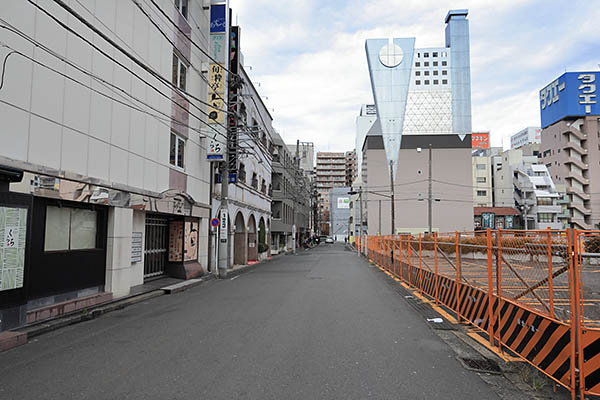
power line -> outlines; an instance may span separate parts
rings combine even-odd
[[[76,128],[55,120],[51,118],[24,108],[10,102],[0,99],[0,103],[1,103],[19,110],[28,114],[32,115],[49,122],[61,127],[66,128],[72,131],[84,136],[89,137],[87,133],[80,130]],[[157,161],[140,154],[131,151],[121,146],[119,146],[101,139],[95,138],[104,143],[124,151],[129,152],[146,160],[154,163],[159,165],[166,166]]]
[[[116,49],[160,82],[174,90],[187,100],[189,104],[208,117],[208,113],[201,109],[185,97],[188,96],[195,100],[212,108],[216,108],[208,103],[196,98],[169,81],[128,52],[98,29],[61,0],[53,0],[55,2],[92,31],[98,35]],[[162,96],[167,98],[191,115],[193,114],[180,105],[153,85],[138,75],[122,63],[111,56],[77,32],[61,21],[45,9],[31,0],[26,0],[49,17],[64,29],[71,33],[95,49],[107,58],[133,75]],[[195,117],[206,124],[218,134],[223,134],[211,125],[206,123],[196,116]]]
[[[153,117],[160,121],[166,126],[165,121],[174,122],[179,125],[186,127],[203,135],[205,134],[199,129],[190,126],[158,110],[137,98],[132,96],[131,97],[143,104],[147,107],[166,117],[165,119],[159,116],[132,104],[128,104],[96,89],[70,76],[28,56],[25,54],[13,49],[9,46],[1,43],[1,46],[12,50],[10,54],[16,54],[21,56],[32,62],[57,74],[84,87],[97,94],[107,98],[124,106]],[[205,146],[203,146],[199,143],[193,142],[205,150]],[[89,74],[90,77],[96,78],[93,74]],[[113,88],[108,88],[110,90],[114,92]],[[119,88],[115,88],[121,91],[123,90]]]
[[[223,69],[233,75],[239,77],[239,75],[233,72],[229,69],[222,65],[216,60],[213,58],[204,50],[196,44],[190,39],[191,43],[210,60],[214,63],[219,65]],[[183,31],[179,27],[162,9],[154,0],[149,0],[161,13],[161,14],[173,24],[181,34],[187,37],[187,34]],[[137,4],[137,0],[132,0],[133,2]],[[188,14],[192,14],[188,12]]]
[[[164,11],[154,0],[149,0],[171,24],[176,28],[178,32],[186,38],[193,46],[197,48],[210,59],[216,62],[187,35]],[[155,22],[136,0],[132,0],[144,15],[155,27],[168,42],[176,49],[178,49],[176,45]],[[181,55],[185,60],[198,74],[208,85],[208,86],[214,90],[214,87],[211,87],[210,83],[203,74],[194,67],[192,62],[189,60],[182,54]],[[250,131],[253,129],[244,121],[240,114],[236,112],[231,112],[228,107],[226,112],[224,111],[227,115],[232,114],[236,116],[241,120],[243,125]],[[267,126],[263,119],[258,106],[255,103],[253,95],[251,95],[253,101],[261,119],[264,128],[263,132],[268,130]],[[217,93],[214,94],[225,103],[225,99]],[[231,70],[226,69],[227,71],[241,79],[241,76],[230,71]],[[259,144],[258,137],[253,139],[256,144]],[[172,32],[176,34],[175,30],[171,29]],[[252,134],[249,135],[252,139]]]

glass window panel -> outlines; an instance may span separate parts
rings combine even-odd
[[[180,78],[179,87],[180,89],[185,90],[186,84],[186,66],[182,63],[180,61],[180,75],[179,80]]]
[[[177,166],[181,168],[184,168],[184,155],[185,143],[183,139],[177,138],[178,143],[177,150]]]
[[[181,12],[183,16],[187,19],[188,15],[187,14],[188,4],[188,0],[181,0]]]
[[[46,217],[45,236],[44,251],[54,251],[69,250],[70,208],[63,208],[48,206],[46,209]]]
[[[170,164],[175,165],[176,165],[176,136],[173,134],[171,134],[170,141]]]
[[[172,84],[177,86],[178,84],[178,59],[176,55],[174,53],[173,55],[172,74]]]
[[[96,248],[97,216],[97,212],[92,210],[80,209],[71,209],[71,229],[70,250],[86,249],[92,249]]]

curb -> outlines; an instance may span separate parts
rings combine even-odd
[[[165,295],[176,294],[200,285],[205,282],[212,281],[217,279],[211,272],[201,278],[192,279],[157,289],[144,293],[132,295],[110,301],[106,303],[96,305],[78,310],[70,314],[57,317],[49,320],[43,321],[11,331],[3,332],[0,337],[0,353],[27,343],[29,339],[60,329],[67,326],[94,319],[112,311],[120,310],[132,305]],[[272,260],[266,259],[255,264],[242,266],[234,270],[228,271],[227,276],[217,280],[222,280],[230,278],[252,270]]]

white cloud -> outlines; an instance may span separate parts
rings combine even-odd
[[[371,102],[372,98],[364,48],[365,39],[377,37],[416,37],[418,47],[444,45],[444,18],[448,10],[457,6],[450,1],[428,0],[356,0],[320,2],[313,0],[232,0],[231,5],[242,26],[242,49],[253,80],[261,83],[259,90],[267,105],[274,110],[274,125],[279,128],[286,141],[313,141],[319,150],[348,150],[354,147],[355,121],[361,104]],[[562,72],[565,68],[597,68],[599,48],[595,24],[586,21],[600,21],[600,12],[591,2],[583,1],[465,0],[459,7],[470,9],[473,130],[491,130],[493,145],[499,145],[505,137],[526,126],[539,125],[537,90]]]

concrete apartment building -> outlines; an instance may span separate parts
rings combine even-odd
[[[541,131],[541,161],[548,169],[550,174],[557,183],[566,187],[568,222],[570,227],[581,229],[600,229],[600,224],[600,150],[600,107],[597,103],[600,96],[599,82],[600,72],[572,72],[564,73],[540,91]]]
[[[314,170],[315,162],[315,158],[314,143],[310,142],[305,142],[299,141],[296,143],[290,144],[286,144],[289,151],[294,157],[298,156],[300,159],[300,167],[309,178],[313,179],[315,174]]]
[[[377,233],[378,203],[379,197],[374,191],[387,191],[389,197],[390,164],[395,183],[396,211],[394,224],[396,232],[422,232],[428,230],[428,191],[429,147],[432,148],[432,176],[435,181],[433,190],[440,201],[433,204],[433,229],[437,231],[473,230],[473,216],[470,63],[468,10],[450,10],[446,16],[445,46],[432,48],[415,48],[415,38],[371,39],[366,40],[367,59],[378,119],[368,131],[362,148],[363,152],[361,169],[366,199],[369,235]],[[384,235],[391,232],[391,219],[386,217],[381,230]],[[382,215],[390,215],[390,201],[382,201]],[[447,213],[450,206],[454,212]]]
[[[346,152],[346,186],[350,187],[357,175],[357,154],[356,150]]]
[[[229,217],[228,252],[228,267],[263,260],[268,256],[271,225],[272,165],[273,138],[275,134],[272,124],[273,118],[253,84],[244,67],[240,64],[238,71],[243,83],[238,90],[239,108],[240,117],[238,122],[237,145],[233,152],[230,146],[229,154],[230,176],[228,180],[228,197],[227,208]],[[221,208],[221,191],[226,179],[217,173],[213,192],[212,205],[212,215],[217,215]],[[231,169],[233,165],[237,166],[235,170]],[[231,179],[235,173],[235,179]]]
[[[330,195],[331,189],[335,187],[342,187],[346,186],[347,175],[346,170],[347,160],[345,152],[318,152],[316,160],[317,161],[316,170],[316,189],[318,193],[320,230],[322,232],[329,231]]]
[[[472,155],[473,190],[474,207],[493,207],[493,169],[492,158],[489,152],[490,149],[475,150]]]
[[[275,131],[274,135],[273,168],[273,187],[272,216],[273,220],[271,232],[272,254],[293,250],[295,234],[297,246],[301,244],[301,240],[310,232],[311,218],[311,181],[302,168],[298,168],[298,162],[295,156],[295,144],[293,153],[289,145],[285,145],[279,134]],[[302,158],[302,153],[298,152]]]
[[[14,181],[23,173],[23,179],[3,188],[0,198],[0,230],[11,229],[21,240],[13,242],[15,249],[3,249],[0,258],[0,330],[10,329],[52,312],[55,303],[64,302],[92,304],[129,294],[131,287],[141,284],[149,277],[165,274],[185,278],[201,275],[208,271],[211,166],[207,159],[208,136],[211,129],[207,124],[207,106],[195,99],[208,99],[207,78],[200,67],[209,61],[195,46],[208,51],[209,11],[197,2],[159,0],[157,6],[123,1],[71,2],[65,9],[52,2],[5,2],[2,6],[3,19],[15,27],[4,31],[2,42],[9,46],[0,50],[1,58],[13,51],[6,64],[4,85],[0,94],[0,169]],[[112,42],[105,40],[75,19],[75,12],[108,37]],[[48,12],[84,38],[76,37],[43,12]],[[4,256],[13,251],[17,257],[10,262]],[[142,69],[142,65],[152,70],[153,75]]]
[[[531,229],[545,229],[549,227],[553,229],[563,228],[562,217],[561,195],[557,189],[546,167],[540,163],[539,154],[539,144],[530,143],[515,149],[510,149],[492,157],[494,190],[494,207],[513,207],[520,212],[520,227]]]

